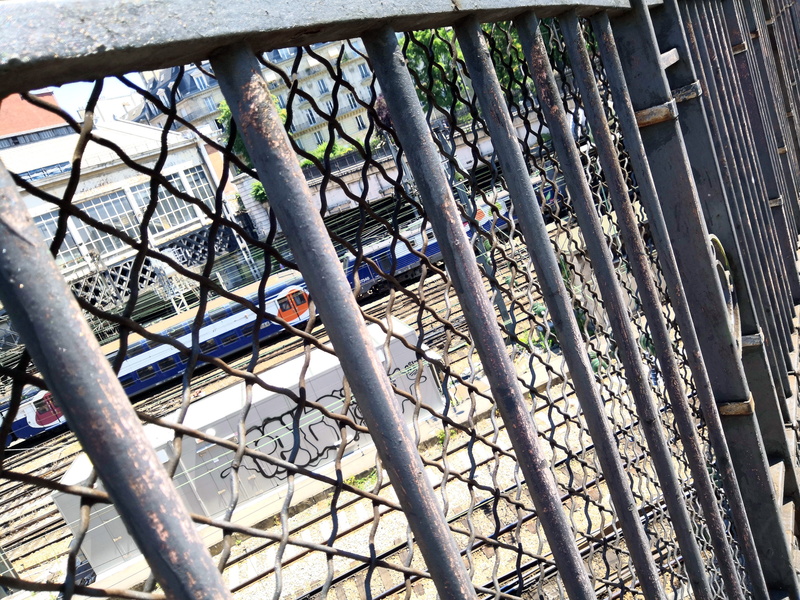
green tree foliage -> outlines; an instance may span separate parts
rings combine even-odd
[[[324,142],[315,148],[310,154],[315,157],[318,161],[322,162],[326,156],[331,159],[338,157],[353,151],[353,146],[335,141],[329,148],[329,142]],[[314,163],[309,159],[303,159],[301,162],[301,167],[311,166]]]
[[[418,98],[426,109],[430,109],[431,103],[452,113],[464,105],[454,97],[454,83],[459,81],[462,66],[458,64],[459,60],[463,61],[461,52],[456,43],[451,28],[441,28],[414,32],[413,38],[408,37],[404,48],[408,65],[418,80],[417,90]]]

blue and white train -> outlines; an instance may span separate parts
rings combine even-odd
[[[181,376],[187,367],[187,358],[173,346],[135,335],[130,335],[124,361],[119,372],[119,379],[129,396],[134,397],[161,384]],[[221,358],[246,349],[252,345],[256,314],[241,303],[218,297],[208,303],[199,334],[199,348],[204,355]],[[401,281],[409,279],[419,272],[422,262],[421,257],[410,250],[409,246],[433,263],[440,261],[441,251],[430,226],[423,228],[421,219],[402,227],[400,234],[409,243],[395,242],[393,238],[378,239],[365,245],[363,254],[374,262],[380,270]],[[294,327],[310,318],[309,294],[302,279],[296,272],[287,271],[272,279],[272,285],[265,290],[265,312],[276,316]],[[65,422],[49,393],[30,387],[13,424],[12,436],[7,440],[32,438]],[[358,280],[360,297],[366,295],[384,282],[384,278],[363,259],[356,267],[353,255],[342,258],[342,266],[352,287]],[[149,328],[153,333],[170,337],[187,347],[191,347],[195,313],[185,312],[162,321]],[[272,320],[262,319],[257,336],[259,343],[280,334],[284,328]],[[238,295],[258,306],[258,282],[236,291]],[[476,215],[482,227],[488,227],[492,219],[487,206]],[[111,362],[119,351],[119,341],[102,347]],[[0,407],[3,417],[9,406],[6,400]]]

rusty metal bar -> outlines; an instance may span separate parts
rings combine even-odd
[[[641,427],[647,442],[664,494],[665,501],[682,551],[687,573],[695,594],[700,598],[711,598],[712,595],[699,548],[695,539],[681,486],[676,474],[652,394],[630,315],[623,298],[609,250],[605,243],[602,227],[596,212],[591,191],[585,177],[579,154],[570,130],[540,30],[538,18],[529,12],[515,21],[523,49],[535,82],[537,96],[547,117],[547,124],[555,150],[560,159],[566,184],[570,194],[614,335],[618,354],[623,364],[628,385],[638,411]]]
[[[405,423],[390,382],[370,339],[364,322],[334,248],[311,194],[274,104],[254,53],[246,45],[238,44],[226,48],[211,57],[211,63],[251,158],[269,191],[270,201],[306,283],[370,431],[378,454],[402,506],[441,598],[448,599],[476,598],[476,593],[431,485],[426,478],[423,465],[412,436]]]
[[[0,166],[0,299],[74,432],[93,464],[124,522],[168,597],[189,600],[217,600],[231,597],[208,551],[203,544],[175,488],[152,447],[118,379],[102,352],[77,303],[17,191],[16,186],[4,166]]]
[[[687,11],[687,22],[692,21],[699,25],[694,29],[697,33],[696,46],[699,52],[699,58],[706,70],[712,69],[714,64],[727,62],[732,73],[730,85],[716,86],[716,77],[708,78],[708,86],[711,91],[708,101],[720,102],[717,90],[730,98],[721,112],[732,112],[731,102],[738,103],[741,95],[752,96],[749,102],[755,102],[756,95],[761,96],[755,86],[748,90],[748,81],[751,71],[744,59],[746,55],[718,58],[727,51],[726,35],[721,25],[726,25],[734,39],[741,34],[741,29],[737,26],[736,17],[729,8],[724,18],[720,11],[715,13],[718,5],[703,6],[698,3],[688,3],[682,7]],[[769,395],[755,394],[758,421],[767,453],[773,461],[777,458],[789,460],[793,453],[789,447],[784,427],[784,420],[789,413],[785,390],[783,394],[777,394],[777,405]],[[743,359],[747,362],[760,360],[759,354],[765,351],[774,354],[773,339],[761,337],[761,345],[742,345]],[[787,488],[796,488],[796,472],[789,461],[786,472]],[[757,131],[760,119],[758,106],[753,106],[749,116],[753,132]],[[777,356],[774,361],[787,383],[790,360],[777,361]],[[765,185],[768,193],[778,193],[777,181],[771,184],[765,173]],[[736,82],[733,60],[743,75],[740,80],[744,87],[739,89]],[[768,153],[768,141],[764,139],[755,146],[763,149],[762,155]],[[763,211],[770,211],[763,194],[757,203],[763,204]],[[752,144],[744,143],[742,150],[752,154],[748,149]],[[787,290],[787,300],[791,301],[791,296]],[[753,68],[752,73],[757,76],[757,71]],[[791,268],[796,274],[796,266]],[[751,40],[754,44],[759,40]]]
[[[382,89],[399,138],[404,148],[412,149],[406,156],[459,298],[471,333],[491,388],[492,395],[506,425],[519,463],[569,597],[573,600],[580,598],[594,598],[595,594],[561,502],[555,481],[537,441],[535,429],[517,380],[513,364],[508,354],[491,304],[488,297],[449,184],[439,164],[439,158],[393,30],[386,27],[366,35],[363,39]],[[546,277],[559,277],[556,265]],[[631,497],[620,518],[629,511],[633,505]],[[616,481],[609,479],[609,488],[613,489]],[[619,469],[612,476],[625,476]],[[562,282],[559,292],[566,295]],[[577,347],[579,336],[573,340]]]
[[[739,544],[746,561],[745,566],[751,582],[753,596],[758,600],[768,600],[769,596],[739,486],[736,478],[713,392],[678,268],[656,189],[635,117],[607,13],[603,12],[590,19],[594,30],[620,126],[639,189],[640,198],[647,215],[651,236],[658,252],[659,260],[686,353],[686,358],[694,379],[695,387],[725,492],[730,504],[732,516]]]
[[[678,363],[673,349],[647,253],[630,200],[629,191],[611,134],[578,18],[573,10],[559,18],[574,77],[580,91],[582,102],[597,148],[598,156],[615,213],[616,221],[635,279],[643,311],[647,320],[675,420],[681,435],[683,446],[722,575],[727,598],[744,600],[744,593],[738,579],[738,572],[717,502],[713,485],[710,479],[691,409],[688,403]],[[680,493],[681,485],[671,469],[660,482],[668,494],[671,485],[676,486],[672,493]],[[690,540],[694,541],[693,532],[689,529]],[[681,546],[688,542],[679,538]],[[687,569],[699,567],[687,564]],[[699,557],[701,569],[704,564]]]
[[[783,99],[774,95],[768,66],[773,63],[770,49],[763,44],[760,36],[751,36],[750,51],[734,57],[735,70],[731,69],[734,65],[728,64],[730,77],[735,88],[733,92],[744,101],[755,148],[761,149],[757,154],[762,172],[767,199],[788,195],[790,190],[794,192],[794,178],[790,172],[785,178],[777,149],[783,145],[781,122],[777,116],[777,109],[783,106]],[[796,241],[792,243],[785,219],[774,223],[779,242],[777,251],[783,262],[781,271],[785,276],[791,290],[792,300],[800,298],[800,281],[796,267]],[[708,15],[706,23],[713,18],[714,32],[704,28],[699,29],[706,37],[717,33],[716,38],[723,36],[720,26],[721,19],[714,13],[715,5],[703,8],[703,12]],[[747,17],[747,31],[758,33],[760,23],[751,9]],[[740,20],[725,19],[727,31],[733,29],[740,30],[742,26]],[[770,213],[764,215],[766,224],[771,224]],[[731,59],[725,55],[725,62]],[[723,38],[719,44],[726,42]]]

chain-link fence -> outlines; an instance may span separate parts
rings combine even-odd
[[[94,81],[77,116],[40,90],[9,96],[1,106],[18,130],[0,138],[0,155],[16,188],[131,402],[227,588],[236,598],[589,598],[765,598],[766,588],[798,589],[772,576],[755,523],[747,477],[776,459],[763,421],[772,417],[749,398],[726,394],[708,344],[735,349],[742,389],[758,387],[747,359],[747,315],[740,316],[744,275],[771,324],[763,363],[778,389],[793,373],[795,223],[797,162],[778,177],[785,202],[774,215],[753,200],[748,232],[760,238],[761,262],[743,266],[728,243],[676,229],[673,213],[686,209],[664,197],[659,165],[646,166],[648,114],[616,79],[634,58],[621,40],[618,54],[605,12],[584,20],[573,12],[540,21],[532,15],[481,23],[470,15],[451,26],[395,32],[379,28],[353,39],[248,54],[243,46],[192,64]],[[182,592],[154,564],[182,562],[181,556],[157,559],[131,518],[121,487],[137,492],[137,449],[128,444],[129,470],[112,483],[102,469],[109,456],[89,442],[93,430],[125,440],[128,425],[71,408],[40,361],[69,351],[40,333],[29,354],[19,336],[38,325],[20,326],[10,295],[0,320],[0,383],[4,392],[2,461],[4,590],[148,599]],[[795,4],[782,8],[780,73],[767,86],[777,95],[785,78],[797,75]],[[768,448],[746,464],[724,441],[743,426]],[[791,501],[796,448],[780,460],[787,484],[764,504]],[[103,91],[111,86],[127,95],[124,115],[109,120]],[[679,247],[686,242],[714,276],[695,280]],[[793,155],[794,120],[780,118],[784,152]],[[794,395],[782,396],[780,428],[794,421]],[[721,4],[696,2],[692,9],[714,12],[722,27]],[[772,281],[757,279],[759,263],[776,271]],[[613,25],[622,41],[633,26],[621,19]],[[694,201],[696,227],[706,228],[695,191]],[[703,307],[689,288],[711,289]],[[778,549],[776,564],[794,543],[790,535]],[[661,67],[671,59],[644,43]],[[31,114],[46,125],[22,131]],[[647,17],[643,4],[629,11],[630,19]],[[59,319],[59,301],[41,321]],[[182,512],[164,504],[145,511]],[[167,555],[176,538],[162,534]],[[796,86],[783,99],[795,104]]]

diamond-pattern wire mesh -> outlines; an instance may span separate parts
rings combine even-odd
[[[137,409],[162,442],[163,459],[200,523],[209,523],[219,568],[237,597],[431,597],[435,593],[390,485],[370,449],[368,434],[311,303],[307,323],[272,303],[273,286],[297,285],[301,280],[270,211],[268,232],[255,235],[229,214],[223,200],[231,168],[255,177],[246,156],[235,155],[235,131],[225,143],[189,124],[179,111],[179,89],[187,73],[180,67],[163,95],[150,92],[130,77],[122,80],[161,115],[152,159],[137,161],[125,148],[84,126],[68,184],[60,187],[16,177],[24,192],[52,206],[58,221],[52,248],[57,249],[79,221],[127,249],[124,278],[111,281],[115,294],[87,293],[80,302],[121,369],[147,339],[152,350],[175,348],[184,354],[186,365],[179,377],[140,396]],[[350,207],[325,221],[405,408],[427,470],[475,585],[495,597],[565,597],[552,558],[488,387],[452,285],[438,255],[377,83],[354,85],[365,57],[358,41],[297,49],[285,61],[271,53],[261,57],[273,91],[284,96],[285,125],[318,193],[323,216],[335,202]],[[640,597],[626,546],[550,320],[476,103],[451,29],[406,34],[402,45],[474,249],[538,431],[596,589],[602,597]],[[690,594],[680,555],[637,418],[584,243],[513,27],[499,23],[485,26],[486,38],[512,112],[574,308],[665,589],[675,599]],[[24,488],[7,472],[6,498],[26,501],[8,515],[33,524],[15,535],[6,521],[2,543],[22,581],[75,584],[79,550],[69,534],[48,495],[78,451],[70,436],[55,438],[46,450],[5,453],[4,470],[33,473],[36,478]],[[571,78],[557,24],[545,22],[546,39],[601,219],[651,372],[676,467],[684,483],[698,539],[707,539],[655,359],[589,132]],[[103,148],[150,184],[149,200],[127,233],[82,209],[91,175],[79,167]],[[171,179],[177,157],[174,123],[191,132],[222,166],[213,199]],[[88,468],[79,474],[85,489],[63,494],[72,501],[74,540],[97,540],[103,531],[124,534],[115,513],[88,493],[94,477]],[[198,243],[160,243],[150,227],[167,195],[199,212]],[[238,326],[244,351],[220,359],[222,339],[208,340],[209,322],[238,314],[255,322]],[[28,359],[17,351],[4,357],[4,378],[16,396],[24,383],[43,385],[34,375],[8,376],[27,367]],[[296,131],[310,122],[319,123],[322,153],[302,148]],[[127,597],[148,597],[155,587],[141,564]],[[86,291],[85,280],[110,279],[113,266],[98,261],[72,287]],[[666,294],[662,303],[679,358],[682,348]],[[80,133],[81,123],[30,95],[27,100],[61,117]],[[702,547],[717,595],[723,595],[708,542]],[[330,89],[329,102],[308,91],[323,77]],[[332,141],[354,148],[345,168]],[[256,332],[273,326],[276,334],[259,345]],[[401,273],[402,258],[410,255],[419,269]],[[343,117],[354,110],[362,119],[354,131]],[[604,99],[627,168],[607,94]],[[91,561],[101,580],[110,565]],[[602,91],[603,72],[598,57],[592,54]],[[647,224],[631,186],[643,233]],[[688,390],[692,380],[681,358]],[[660,278],[655,250],[652,271]],[[698,413],[698,431],[708,445]]]

